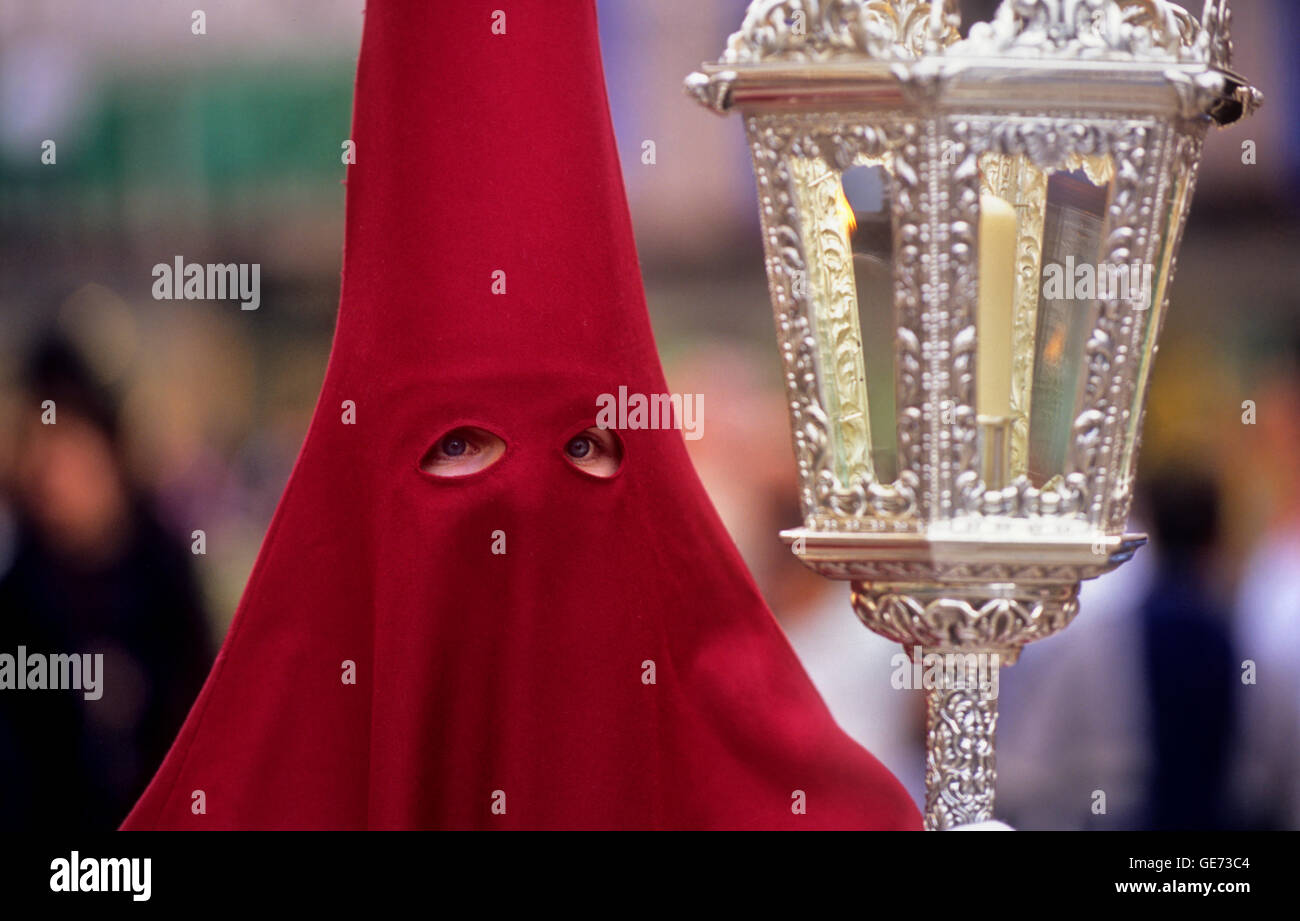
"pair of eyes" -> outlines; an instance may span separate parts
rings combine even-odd
[[[506,446],[501,438],[483,429],[471,426],[462,426],[448,432],[438,439],[421,460],[420,467],[425,472],[438,477],[463,477],[488,468],[503,456]],[[618,438],[609,430],[591,427],[573,436],[562,446],[562,456],[575,467],[591,475],[604,478],[610,477],[617,473],[622,461],[622,449]]]

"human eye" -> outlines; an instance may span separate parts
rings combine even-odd
[[[483,470],[497,461],[504,454],[505,444],[501,438],[483,429],[471,426],[463,426],[451,430],[442,435],[423,456],[419,466],[424,472],[443,477],[455,477],[464,476]]]
[[[591,427],[571,437],[566,443],[563,450],[566,460],[583,471],[596,476],[605,478],[613,476],[619,469],[622,459],[622,448],[617,436],[611,431],[595,427]]]

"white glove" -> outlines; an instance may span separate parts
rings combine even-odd
[[[967,824],[952,828],[951,831],[1015,831],[1012,827],[1005,823],[997,820],[987,820],[982,822]]]

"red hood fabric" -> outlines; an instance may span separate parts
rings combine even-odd
[[[219,659],[166,760],[124,828],[920,828],[919,812],[891,773],[838,729],[767,609],[693,471],[679,431],[622,431],[626,457],[617,477],[601,481],[569,465],[561,449],[577,431],[594,424],[599,393],[666,393],[647,315],[608,109],[591,0],[429,3],[370,0],[357,79],[341,305],[333,350],[315,416]],[[498,464],[463,479],[437,479],[418,470],[420,458],[448,430],[467,423],[495,432],[508,446]],[[493,34],[494,10],[505,7],[505,34]],[[491,291],[496,270],[506,272],[506,294]],[[356,664],[356,684],[343,683],[345,660]],[[506,554],[491,552],[497,531],[506,534]],[[344,423],[345,400],[355,404],[355,423]]]

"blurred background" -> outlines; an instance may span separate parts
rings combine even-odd
[[[191,34],[192,5],[166,0],[50,0],[0,5],[0,653],[11,652],[22,637],[40,637],[49,649],[105,651],[106,686],[125,690],[91,706],[77,695],[0,696],[0,829],[56,820],[84,828],[115,828],[160,762],[222,639],[305,431],[323,377],[337,305],[344,205],[342,143],[348,136],[363,0],[205,0],[206,35]],[[1032,647],[1002,678],[998,815],[1020,828],[1300,828],[1300,88],[1300,8],[1287,0],[1236,3],[1237,65],[1266,93],[1266,108],[1245,124],[1211,134],[1182,253],[1148,410],[1134,528],[1154,535],[1132,564],[1086,586],[1081,616],[1066,633]],[[739,122],[712,117],[681,94],[683,76],[718,53],[743,16],[744,0],[598,0],[606,75],[653,322],[673,390],[707,395],[705,438],[688,443],[704,481],[773,608],[838,720],[921,797],[923,710],[920,693],[890,688],[892,646],[855,623],[846,589],[802,570],[776,534],[798,522],[794,472],[766,284],[751,168]],[[262,306],[245,313],[229,302],[153,300],[151,267],[180,253],[187,262],[260,262]],[[58,394],[59,425],[41,426],[37,394]],[[994,2],[963,2],[966,23],[991,16]],[[56,141],[55,164],[41,163],[44,140]],[[1242,163],[1244,140],[1256,143],[1257,163]],[[655,163],[642,162],[643,141],[655,141]]]

